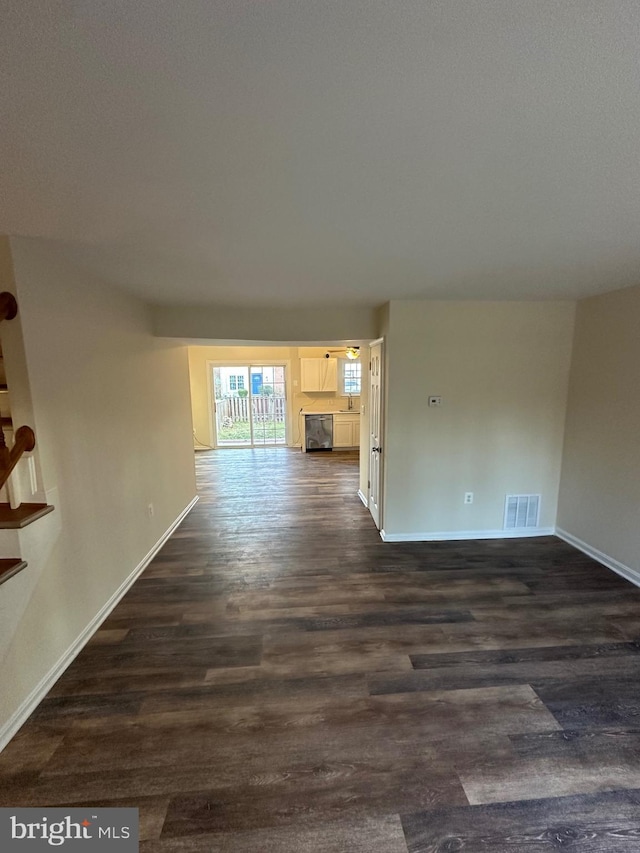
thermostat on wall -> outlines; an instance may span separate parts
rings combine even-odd
[[[440,396],[429,396],[428,401],[429,408],[430,407],[434,407],[441,406],[442,404],[442,397]]]

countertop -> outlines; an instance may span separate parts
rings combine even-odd
[[[340,414],[355,415],[359,416],[360,414],[359,408],[355,408],[351,410],[303,410],[299,413],[302,415],[333,415]]]

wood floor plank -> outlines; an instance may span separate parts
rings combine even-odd
[[[73,676],[88,672],[115,669],[132,675],[166,668],[189,669],[246,666],[259,665],[262,655],[262,637],[255,635],[243,635],[202,637],[198,638],[184,637],[178,645],[170,639],[148,635],[139,642],[130,641],[115,645],[110,644],[87,647],[85,654],[73,663]]]
[[[143,701],[143,694],[112,693],[94,694],[87,695],[51,696],[44,699],[33,714],[31,719],[42,724],[49,720],[58,724],[66,718],[70,718],[74,720],[85,718],[102,723],[105,717],[116,715],[130,719],[138,714]]]
[[[506,759],[463,770],[459,774],[469,801],[474,804],[557,796],[632,788],[640,789],[640,766],[638,762],[640,751],[640,730],[626,730],[616,729],[597,732],[544,732],[510,736],[513,752]]]
[[[555,849],[567,849],[588,853],[637,853],[640,836],[640,790],[629,790],[597,795],[550,798],[444,810],[403,816],[402,820],[409,853],[448,853],[453,850],[471,853],[545,853]]]
[[[480,768],[472,768],[458,773],[470,804],[481,804],[535,799],[542,797],[573,795],[640,787],[640,772],[636,755],[628,750],[612,749],[609,753],[604,750],[589,756],[576,750],[558,750],[555,754],[541,753],[493,763],[487,762]],[[637,749],[637,742],[632,746]]]
[[[416,654],[410,656],[415,671],[401,675],[385,676],[377,675],[369,680],[370,693],[377,694],[437,690],[455,690],[465,688],[532,684],[546,691],[554,684],[561,686],[578,680],[608,678],[621,678],[632,681],[640,681],[640,648],[634,642],[602,645],[546,647],[505,651],[474,651],[465,653],[433,655]]]
[[[41,728],[34,719],[32,725],[26,730],[21,730],[0,754],[0,780],[6,780],[6,778],[15,774],[38,770],[48,761],[62,743],[65,735],[60,734],[59,730],[53,731]]]
[[[309,827],[302,821],[296,825],[251,831],[178,837],[173,837],[168,840],[140,845],[140,853],[347,853],[408,853],[399,815],[392,815],[348,821],[326,821],[320,826]]]
[[[472,689],[444,690],[421,693],[387,694],[371,697],[372,705],[387,716],[395,716],[400,719],[408,716],[415,718],[414,723],[422,738],[442,737],[454,730],[465,730],[471,727],[476,735],[494,732],[500,734],[556,730],[561,727],[529,685],[489,687]]]
[[[468,670],[475,666],[520,664],[545,662],[591,660],[603,660],[603,666],[607,666],[612,658],[625,657],[629,656],[640,661],[640,643],[630,642],[622,643],[535,647],[529,648],[514,648],[507,650],[472,650],[459,653],[445,654],[422,654],[410,655],[415,669],[432,670],[436,668],[447,668],[462,667]]]
[[[629,675],[610,673],[606,675],[578,677],[567,683],[540,679],[535,686],[537,692],[556,719],[567,729],[632,727],[638,724],[639,706],[637,680],[629,680]]]
[[[298,774],[284,784],[273,786],[268,784],[219,789],[176,797],[171,800],[163,830],[162,838],[192,834],[235,831],[286,826],[303,821],[305,826],[322,825],[328,820],[353,819],[396,814],[402,809],[432,809],[446,802],[466,803],[466,799],[455,774],[443,772],[430,766],[427,761],[407,758],[400,767],[393,762],[361,765],[345,764],[326,764],[308,768],[305,775]]]

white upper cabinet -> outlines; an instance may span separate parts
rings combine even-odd
[[[301,370],[301,391],[306,393],[321,392],[337,393],[337,359],[333,358],[300,358]]]

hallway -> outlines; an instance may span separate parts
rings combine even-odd
[[[201,500],[0,757],[0,806],[79,805],[139,807],[145,853],[428,853],[463,850],[467,853],[540,853],[557,848],[614,853],[638,850],[640,827],[640,701],[640,590],[555,538],[399,544],[384,544],[358,497],[358,457],[350,453],[305,454],[284,448],[215,451],[196,455]]]

